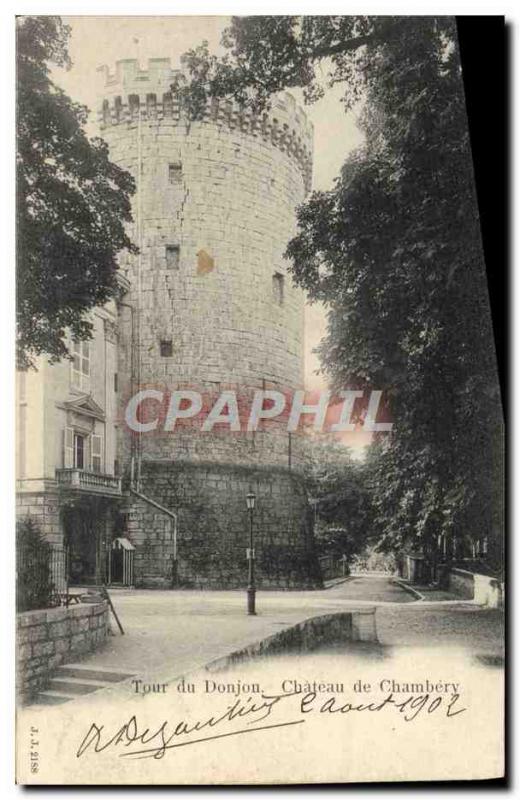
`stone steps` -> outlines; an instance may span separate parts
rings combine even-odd
[[[60,693],[56,691],[51,690],[47,690],[39,693],[34,701],[34,704],[43,705],[56,705],[61,704],[67,702],[72,699],[71,696]]]
[[[52,678],[49,683],[49,688],[69,695],[87,694],[105,687],[106,683],[100,681],[90,680],[86,681],[82,679],[67,677],[61,678]]]
[[[98,669],[81,664],[68,664],[58,667],[46,690],[39,693],[33,703],[41,705],[53,705],[63,703],[84,695],[97,691],[111,685],[131,678],[134,673],[126,673],[107,667]]]
[[[109,667],[95,668],[79,663],[81,664],[69,664],[61,665],[56,671],[55,676],[87,679],[87,680],[102,681],[108,683],[116,683],[129,678],[133,677],[134,673],[125,673]]]

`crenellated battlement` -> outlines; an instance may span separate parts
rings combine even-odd
[[[179,98],[171,90],[172,83],[182,70],[172,69],[170,58],[149,59],[147,70],[140,69],[138,61],[134,59],[116,61],[114,74],[105,66],[97,68],[104,76],[103,100],[99,115],[99,123],[102,130],[115,125],[136,125],[139,120],[160,122],[169,119],[182,125],[183,115]],[[290,93],[281,93],[274,98],[270,111],[261,116],[240,108],[234,101],[213,98],[207,103],[202,122],[224,126],[267,141],[294,158],[303,173],[306,191],[310,191],[312,172],[313,126]]]

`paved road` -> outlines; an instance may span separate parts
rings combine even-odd
[[[111,592],[112,600],[126,632],[122,637],[113,624],[115,635],[110,637],[107,646],[83,662],[99,667],[103,665],[151,677],[166,674],[170,677],[198,667],[310,617],[345,610],[351,607],[382,602],[397,602],[409,604],[414,599],[407,593],[389,582],[389,578],[364,578],[354,578],[323,591],[259,591],[257,597],[257,617],[251,617],[246,614],[246,599],[244,591],[195,591],[115,590]]]
[[[372,576],[354,575],[346,583],[337,585],[328,590],[329,592],[338,593],[346,600],[361,601],[369,601],[374,603],[387,602],[408,603],[414,601],[414,597],[396,584],[392,583],[388,576],[384,575],[380,576]]]
[[[437,604],[415,603],[404,607],[384,606],[378,608],[376,617],[378,637],[381,644],[395,646],[436,647],[465,649],[477,656],[496,656],[499,660],[503,657],[504,643],[504,613],[497,609],[486,609],[467,604]]]
[[[382,648],[426,647],[450,644],[463,646],[478,654],[499,655],[501,651],[501,612],[486,611],[467,603],[415,603],[413,597],[387,578],[379,576],[356,576],[327,590],[317,591],[260,591],[257,597],[258,616],[247,616],[245,591],[191,591],[115,590],[110,594],[127,633],[122,637],[117,631],[109,638],[105,647],[83,661],[83,665],[96,668],[109,667],[136,675],[146,681],[169,681],[177,676],[193,672],[208,663],[311,617],[366,605],[377,606],[376,625]],[[376,656],[371,649],[367,656]]]
[[[240,591],[187,591],[121,590],[112,592],[112,598],[127,634],[111,636],[105,648],[86,660],[86,664],[118,668],[157,680],[163,675],[170,678],[194,669],[310,617],[344,610],[365,604],[378,606],[376,617],[379,639],[384,646],[437,646],[444,643],[460,644],[484,653],[501,653],[501,612],[488,612],[466,603],[452,604],[414,603],[413,597],[384,577],[356,577],[323,591],[259,591],[257,598],[258,615],[250,618],[245,612],[245,593]]]

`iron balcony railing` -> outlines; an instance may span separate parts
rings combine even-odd
[[[56,469],[56,478],[59,485],[72,490],[81,491],[90,493],[117,496],[121,496],[121,478],[100,473],[83,470],[75,468]]]

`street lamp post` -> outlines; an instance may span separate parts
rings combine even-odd
[[[248,576],[247,599],[247,611],[249,615],[256,615],[255,607],[256,591],[254,569],[254,557],[255,559],[254,548],[253,519],[256,497],[254,493],[249,492],[246,497],[246,503],[249,511],[250,525],[250,534],[248,554],[249,570]]]

